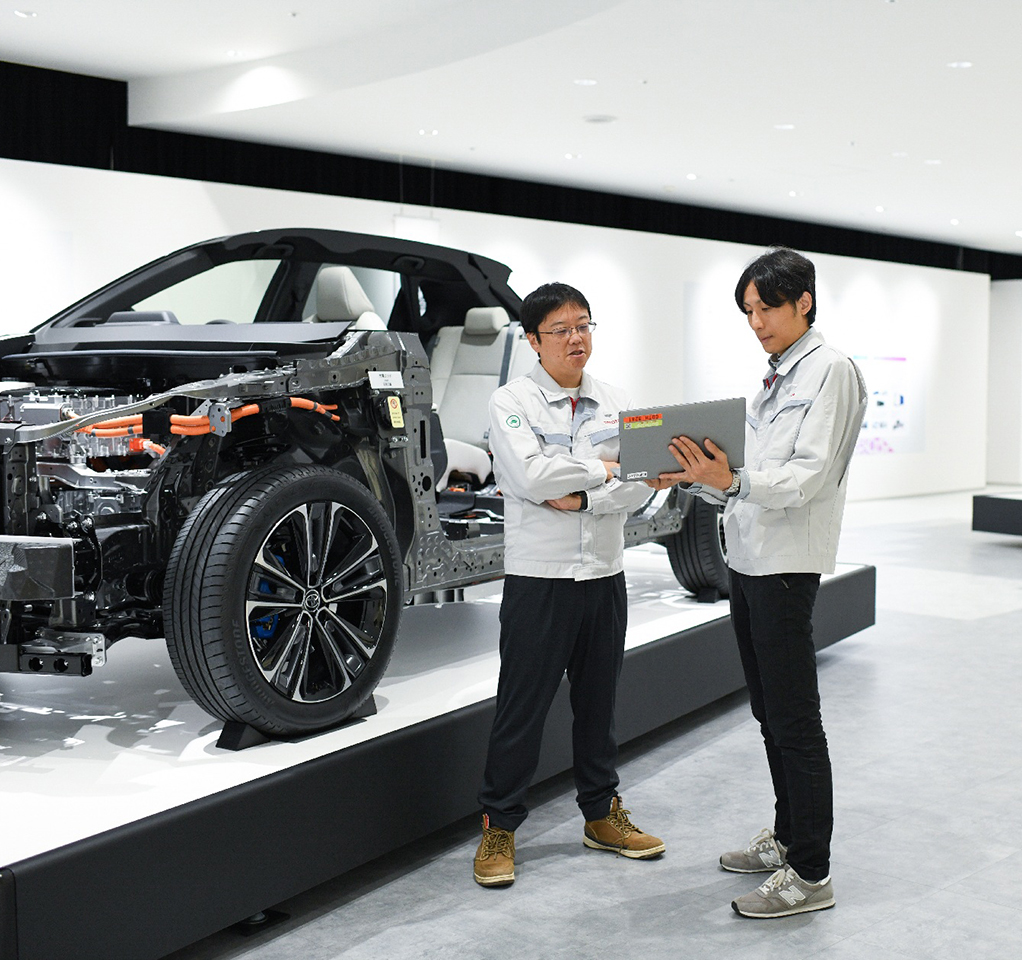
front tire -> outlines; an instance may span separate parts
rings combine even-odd
[[[172,551],[165,578],[166,633],[171,660],[187,692],[207,711],[220,719],[241,721],[268,735],[296,735],[332,726],[347,718],[367,699],[383,675],[392,654],[403,601],[398,544],[385,512],[369,491],[353,479],[321,466],[298,466],[263,470],[231,478],[208,492],[185,521]]]
[[[667,538],[666,545],[673,573],[681,585],[698,597],[714,589],[720,598],[729,597],[729,580],[726,549],[723,530],[723,507],[711,504],[697,497],[692,497],[689,511],[684,518],[681,530]]]

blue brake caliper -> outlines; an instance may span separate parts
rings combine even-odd
[[[250,628],[253,638],[263,640],[271,638],[275,633],[280,614],[272,614],[252,622]],[[271,583],[263,577],[258,584],[257,589],[260,594],[273,594]],[[275,559],[283,565],[283,558],[275,555]]]

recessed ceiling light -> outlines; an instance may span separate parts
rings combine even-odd
[[[881,213],[883,213],[885,208],[881,205],[877,205],[875,208],[876,212]]]
[[[37,13],[33,11],[21,10],[15,10],[14,15],[20,18],[25,18],[25,19],[37,17]]]
[[[227,50],[227,57],[235,58],[239,56],[239,52],[236,50]]]
[[[793,190],[789,191],[788,196],[793,198],[798,196],[797,191]]]
[[[575,79],[574,82],[576,85],[583,86],[592,86],[597,84],[597,80],[593,79],[581,78],[583,79]]]
[[[1019,231],[1015,231],[1015,235],[1018,237],[1022,238],[1022,230],[1017,230]]]
[[[960,222],[959,219],[955,218],[951,218],[950,220],[950,224],[954,226],[958,226]]]
[[[686,175],[686,179],[690,181],[693,181],[697,179],[697,175],[694,173],[689,173]]]
[[[927,159],[923,162],[927,165],[939,165],[943,162],[939,159]]]
[[[910,155],[905,151],[896,151],[892,153],[892,157],[899,158],[906,158]]]
[[[972,62],[962,60],[964,61],[958,61],[950,62],[946,65],[950,68],[957,69],[967,69],[973,66]]]
[[[418,132],[420,136],[424,136],[428,135],[433,136],[437,136],[439,131],[435,129],[430,129],[420,128]]]
[[[777,124],[774,124],[774,129],[779,130],[791,130],[795,129],[795,125],[790,123],[781,123]]]
[[[586,122],[594,124],[605,124],[614,122],[618,119],[616,116],[604,114],[595,114],[586,116],[583,118]]]
[[[581,159],[581,154],[564,153],[565,160],[572,160]]]

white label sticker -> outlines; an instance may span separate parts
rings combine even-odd
[[[401,389],[404,387],[402,374],[398,371],[390,371],[370,370],[368,373],[370,386],[374,389],[386,390],[391,389]]]
[[[645,479],[648,478],[648,471],[637,471],[628,473],[625,479],[630,481],[631,480]]]

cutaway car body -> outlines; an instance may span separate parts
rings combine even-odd
[[[233,236],[194,245],[140,268],[74,304],[27,334],[0,339],[0,441],[3,512],[0,536],[0,672],[87,675],[105,663],[110,647],[126,636],[166,639],[172,661],[188,693],[212,715],[282,737],[326,728],[350,716],[370,694],[386,670],[405,603],[456,596],[460,588],[503,576],[502,501],[489,473],[485,439],[487,395],[535,360],[516,322],[521,301],[508,284],[508,267],[469,253],[410,241],[316,229],[280,229]],[[679,579],[689,590],[727,592],[726,566],[716,510],[673,491],[656,495],[626,523],[626,543],[662,542]]]

